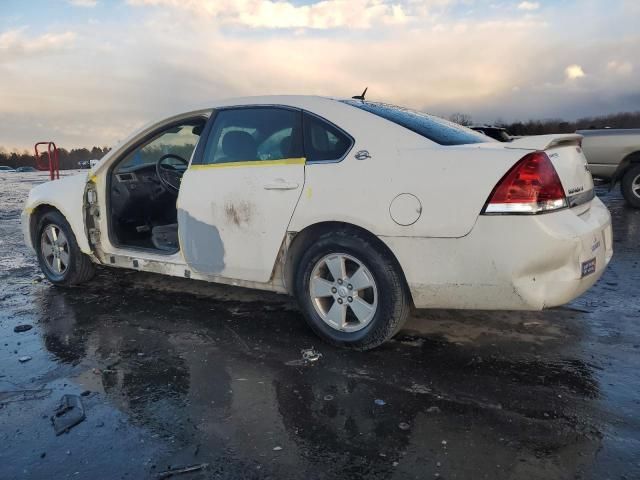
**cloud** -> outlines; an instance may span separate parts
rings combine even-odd
[[[640,109],[640,71],[632,62],[640,48],[640,38],[633,18],[623,13],[597,16],[594,10],[580,11],[580,29],[563,28],[576,18],[576,10],[547,8],[533,16],[509,7],[469,14],[471,0],[327,0],[315,2],[250,0],[128,0],[138,6],[122,6],[132,20],[101,14],[99,29],[83,20],[62,23],[64,31],[47,31],[47,25],[0,31],[0,145],[29,146],[35,139],[51,137],[64,147],[112,144],[139,126],[172,113],[210,105],[214,99],[236,96],[270,94],[312,94],[349,97],[369,86],[368,99],[387,101],[444,115],[457,111],[472,115],[479,122],[550,117],[572,118],[622,110]],[[325,14],[323,4],[337,7]]]
[[[536,2],[524,1],[520,3],[519,3],[517,7],[519,10],[530,11],[534,11],[539,9],[540,7],[540,3]]]
[[[322,0],[303,5],[298,5],[288,1],[258,0],[128,0],[129,4],[136,6],[168,7],[217,20],[225,24],[239,25],[252,28],[282,29],[287,28],[306,28],[313,29],[350,28],[363,29],[378,25],[395,25],[404,24],[413,19],[423,18],[428,15],[431,7],[442,7],[450,2],[446,0],[333,0]]]
[[[0,63],[15,59],[18,60],[34,56],[40,56],[63,50],[73,44],[76,37],[75,33],[70,31],[59,33],[48,33],[37,36],[27,36],[23,28],[6,31],[0,34]]]
[[[583,69],[580,65],[574,64],[566,67],[565,72],[566,78],[569,80],[575,80],[581,78],[585,76],[585,73]]]
[[[628,61],[618,61],[614,60],[607,63],[607,68],[609,71],[619,75],[630,75],[633,71],[633,64]]]
[[[98,2],[97,0],[67,0],[69,4],[73,5],[73,6],[89,8],[97,6]]]

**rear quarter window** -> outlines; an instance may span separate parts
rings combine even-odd
[[[307,162],[336,161],[342,159],[352,146],[354,141],[345,133],[325,120],[305,112],[303,117],[304,145]]]
[[[494,142],[491,138],[455,123],[421,112],[389,104],[357,100],[342,100],[342,102],[373,114],[406,128],[438,144],[447,146]]]

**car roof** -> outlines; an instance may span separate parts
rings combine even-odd
[[[310,108],[322,104],[332,103],[338,100],[343,100],[339,98],[315,95],[263,95],[261,96],[252,96],[238,97],[214,100],[207,104],[203,109],[219,108],[224,107],[250,105],[282,105],[300,108]]]
[[[261,95],[259,96],[253,96],[235,97],[217,100],[211,103],[214,106],[218,106],[236,104],[277,104],[281,103],[290,104],[297,104],[306,103],[310,101],[322,101],[335,100],[334,98],[325,96],[313,95]]]
[[[165,118],[180,117],[199,114],[208,114],[214,109],[237,106],[262,105],[270,105],[287,106],[312,111],[316,108],[333,104],[341,100],[347,100],[347,97],[333,97],[314,95],[263,95],[259,96],[254,96],[236,97],[213,100],[209,102],[199,105],[194,105],[191,109],[166,112],[170,115],[165,115]]]

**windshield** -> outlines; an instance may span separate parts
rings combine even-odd
[[[116,173],[121,173],[134,170],[155,164],[161,156],[168,154],[175,154],[188,162],[197,143],[204,123],[203,119],[189,121],[182,125],[173,126],[161,132],[153,138],[132,151],[120,162],[116,168]],[[183,163],[171,157],[166,159],[165,164],[170,164],[182,169],[187,168]],[[89,160],[86,164],[90,164]]]
[[[361,109],[395,123],[439,144],[448,146],[492,142],[496,141],[482,134],[452,122],[421,112],[393,105],[382,103],[357,100],[340,100],[344,103]]]

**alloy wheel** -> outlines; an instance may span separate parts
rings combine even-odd
[[[342,253],[334,253],[325,256],[317,262],[312,271],[309,284],[309,292],[314,308],[323,321],[332,328],[344,332],[353,332],[363,329],[371,322],[377,310],[378,296],[377,285],[371,272],[361,261],[350,255]]]
[[[70,247],[66,236],[59,226],[52,224],[48,224],[42,233],[40,246],[42,255],[48,269],[54,274],[62,277],[69,267],[70,259]]]
[[[640,175],[637,175],[633,180],[631,184],[631,190],[636,197],[640,198]]]

